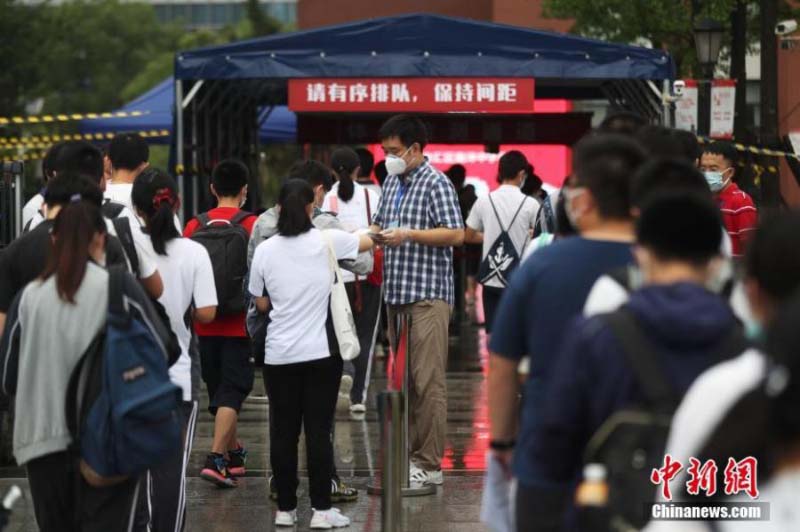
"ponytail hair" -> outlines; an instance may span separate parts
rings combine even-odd
[[[278,223],[278,233],[282,236],[290,237],[300,235],[312,229],[312,222],[307,211],[307,207],[314,202],[314,194],[313,190],[307,181],[300,179],[289,179],[281,188],[278,201],[280,207]]]
[[[144,218],[155,252],[160,255],[166,255],[166,245],[170,240],[182,237],[175,225],[174,219],[175,213],[180,204],[176,184],[173,178],[161,170],[156,168],[148,167],[136,177],[132,190],[132,201],[134,206]]]
[[[70,202],[64,205],[55,219],[52,230],[53,242],[47,266],[42,274],[40,279],[45,280],[55,275],[56,290],[60,298],[69,303],[75,304],[75,296],[83,281],[90,258],[89,247],[95,234],[106,234],[106,226],[100,208],[91,201],[83,200],[79,194],[75,194]]]
[[[354,192],[354,184],[352,178],[352,173],[359,168],[361,164],[357,153],[349,147],[344,147],[336,150],[332,153],[331,164],[333,170],[339,182],[338,192],[338,196],[342,201],[347,202],[353,198]]]

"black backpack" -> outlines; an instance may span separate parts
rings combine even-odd
[[[485,284],[492,279],[498,279],[504,287],[508,285],[510,275],[520,263],[520,256],[524,249],[517,251],[508,231],[514,224],[528,197],[524,197],[506,230],[503,226],[502,222],[490,195],[489,200],[501,231],[499,235],[489,249],[487,254],[480,263],[478,274],[479,283]]]
[[[241,222],[253,214],[240,210],[231,220],[219,219],[210,220],[207,212],[196,216],[200,226],[190,238],[201,244],[209,253],[214,273],[218,302],[217,315],[226,315],[243,313],[246,309],[245,295],[243,287],[243,282],[247,273],[247,252],[249,240],[248,230],[241,226]]]
[[[607,419],[593,435],[585,450],[584,463],[600,463],[606,466],[609,497],[607,509],[608,531],[639,530],[647,524],[650,518],[650,505],[655,501],[656,489],[650,479],[651,470],[661,468],[673,415],[682,398],[666,379],[658,357],[658,350],[642,331],[637,319],[626,307],[602,316],[619,341],[644,397],[642,404],[616,412]],[[747,349],[748,343],[739,327],[735,326],[719,346],[719,362],[742,353]]]

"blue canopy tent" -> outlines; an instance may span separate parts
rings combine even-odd
[[[170,76],[154,87],[118,110],[127,112],[138,111],[147,113],[139,116],[120,118],[109,118],[80,121],[80,133],[87,134],[127,132],[168,132],[171,136],[173,127],[173,111],[175,102],[174,89],[174,78]],[[274,106],[262,109],[259,131],[259,139],[261,143],[284,143],[295,142],[297,125],[296,115],[285,106]],[[170,144],[170,136],[151,136],[148,141],[155,144]]]
[[[221,157],[238,156],[255,165],[259,108],[286,105],[288,80],[295,78],[451,77],[456,78],[504,77],[535,78],[537,98],[581,99],[605,98],[658,120],[663,110],[661,92],[674,75],[674,64],[669,55],[662,51],[525,28],[426,14],[411,15],[373,19],[180,52],[175,60],[176,102],[183,111],[176,116],[176,166],[181,174],[185,166],[200,177]],[[516,131],[518,143],[551,143],[570,144],[589,127],[589,118],[559,115],[558,121],[544,115],[507,115],[504,124],[497,115],[459,115],[441,114],[425,116],[432,125],[432,142],[483,142],[472,137],[455,139],[453,131],[478,132],[484,127],[487,144],[496,143],[497,131]],[[382,115],[300,114],[298,118],[298,142],[359,143],[373,140]],[[198,206],[196,178],[189,191],[194,209]],[[460,127],[449,127],[457,119]]]

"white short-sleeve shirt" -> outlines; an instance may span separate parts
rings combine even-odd
[[[191,378],[191,360],[189,350],[191,339],[191,332],[184,318],[192,303],[196,309],[217,305],[216,289],[211,261],[207,251],[203,246],[187,238],[175,238],[166,244],[167,255],[155,255],[155,260],[164,285],[164,292],[158,300],[164,307],[169,318],[171,329],[175,332],[181,347],[181,355],[177,362],[170,368],[169,373],[172,381],[183,389],[183,400],[188,401],[192,399]]]
[[[358,232],[369,228],[371,223],[368,213],[375,214],[380,200],[380,195],[360,184],[354,182],[354,195],[347,203],[338,197],[339,184],[337,181],[326,195],[321,210],[336,213],[338,220],[342,223],[343,229],[349,232]],[[342,275],[345,282],[355,282],[355,275],[349,271],[343,270]],[[367,198],[369,198],[369,211],[367,207]]]
[[[321,231],[314,228],[298,236],[288,237],[276,235],[260,244],[256,249],[251,268],[249,290],[253,296],[260,297],[266,294],[270,299],[270,321],[267,333],[265,351],[265,362],[273,366],[318,360],[330,356],[326,328],[332,279],[328,253],[328,246]],[[339,230],[327,230],[324,235],[331,239],[337,260],[355,259],[358,253],[359,236]]]
[[[502,221],[502,225],[508,232],[518,255],[521,259],[525,249],[530,240],[530,230],[534,227],[540,204],[534,199],[523,194],[519,187],[511,185],[501,185],[498,189],[486,196],[479,197],[473,206],[466,221],[466,225],[473,230],[483,233],[483,241],[482,258],[486,257],[495,241],[500,235],[502,230],[498,218]],[[504,289],[502,282],[496,278],[492,278],[485,285]],[[492,202],[497,212],[497,216],[492,206]],[[511,226],[512,218],[515,222]],[[519,209],[519,214],[514,218]]]

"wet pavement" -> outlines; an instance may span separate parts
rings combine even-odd
[[[448,391],[448,422],[446,456],[443,464],[445,482],[435,495],[404,499],[401,531],[450,531],[467,532],[487,530],[479,521],[481,489],[488,440],[487,371],[486,339],[482,329],[466,325],[458,337],[451,337],[447,379]],[[188,474],[187,491],[188,503],[187,530],[202,532],[268,531],[274,529],[272,522],[275,508],[269,499],[267,482],[268,462],[267,402],[259,394],[263,395],[263,385],[258,375],[255,388],[243,409],[240,419],[240,437],[248,449],[248,474],[235,490],[221,490],[201,480],[198,473],[211,444],[213,419],[205,408],[207,402],[203,396]],[[337,413],[334,444],[337,469],[344,482],[359,489],[361,494],[356,502],[335,505],[354,522],[346,531],[379,531],[381,519],[380,498],[366,494],[366,488],[373,480],[379,467],[379,426],[375,406],[375,394],[386,387],[385,359],[377,361],[369,391],[370,399],[368,412],[359,419],[347,413]],[[304,444],[301,436],[300,460],[299,519],[297,530],[307,530],[311,515],[307,493]],[[8,532],[37,531],[29,501],[23,499],[16,508]],[[0,468],[0,494],[4,494],[10,485],[16,484],[25,489],[24,473],[18,468]]]

